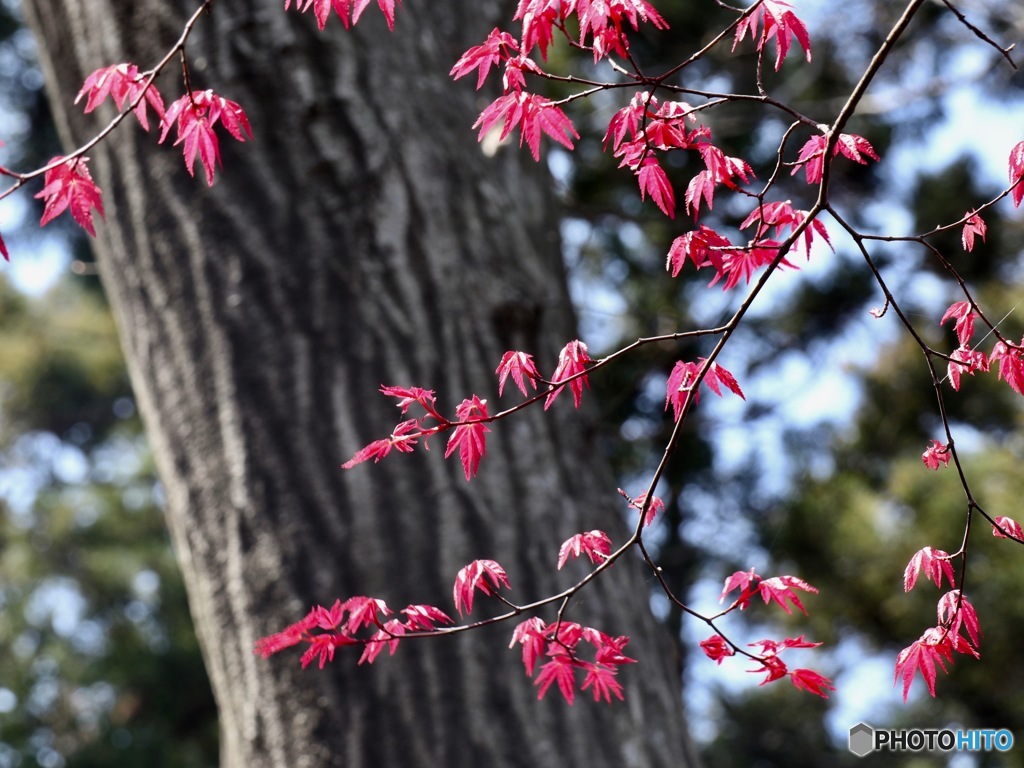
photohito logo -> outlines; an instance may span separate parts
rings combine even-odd
[[[1014,741],[1013,735],[1008,729],[904,729],[898,730],[876,729],[864,723],[858,723],[849,730],[849,750],[860,758],[876,750],[901,751],[969,751],[973,752],[992,751],[1004,752],[1012,748]]]

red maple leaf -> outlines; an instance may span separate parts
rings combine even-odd
[[[699,646],[708,658],[720,665],[724,659],[734,655],[735,651],[729,643],[720,634],[716,634],[699,642]]]
[[[173,126],[177,127],[177,137],[174,145],[183,145],[183,152],[187,170],[194,176],[194,164],[197,154],[204,167],[208,184],[212,187],[216,166],[222,165],[219,150],[219,140],[214,129],[219,122],[232,137],[241,142],[253,136],[246,114],[238,104],[215,94],[212,90],[192,92],[181,97],[167,109],[159,142],[164,142]]]
[[[807,183],[816,184],[822,180],[824,151],[827,143],[827,137],[821,133],[810,138],[802,148],[793,169],[792,174],[796,174],[802,165],[805,170]],[[833,157],[841,152],[845,157],[861,164],[867,164],[864,155],[878,161],[879,157],[869,142],[861,136],[850,134],[840,134],[833,150]]]
[[[407,627],[399,620],[393,619],[386,622],[367,642],[358,662],[358,666],[365,662],[372,664],[385,647],[389,647],[389,653],[392,657],[397,649],[400,637],[406,633]]]
[[[1010,153],[1008,165],[1009,181],[1012,188],[1012,199],[1015,207],[1019,207],[1024,194],[1024,140],[1015,145],[1012,149]]]
[[[254,649],[255,653],[267,658],[287,648],[291,647],[309,639],[308,631],[317,625],[317,617],[314,609],[301,620],[290,625],[281,631],[259,639],[256,643]]]
[[[983,352],[966,347],[961,347],[951,353],[947,368],[949,378],[954,390],[959,391],[962,372],[972,375],[977,371],[988,371],[990,367],[989,360]]]
[[[925,547],[913,555],[906,568],[904,575],[904,588],[905,592],[911,591],[915,585],[919,574],[923,572],[926,578],[933,581],[937,587],[941,587],[942,576],[945,575],[951,587],[955,584],[954,574],[949,554],[942,550],[936,550],[929,547]]]
[[[507,351],[503,356],[495,372],[499,379],[499,396],[501,396],[507,379],[510,375],[524,396],[528,396],[526,385],[527,380],[536,391],[537,387],[537,381],[541,378],[531,355],[523,352],[513,351]]]
[[[938,470],[940,465],[947,467],[951,458],[951,453],[948,445],[943,444],[938,441],[933,439],[928,447],[922,454],[922,461],[929,469]]]
[[[558,21],[564,20],[567,6],[558,0],[520,0],[513,20],[522,20],[522,54],[529,54],[535,46],[540,46],[542,58],[546,59],[547,50],[553,39],[553,25]]]
[[[586,672],[583,684],[581,686],[581,691],[592,687],[592,693],[595,701],[599,701],[603,698],[607,703],[611,704],[613,695],[620,700],[624,699],[621,686],[616,679],[616,668],[594,663],[584,663],[584,668]]]
[[[725,580],[724,586],[720,598],[720,602],[724,601],[725,596],[735,589],[739,588],[741,592],[734,602],[741,610],[745,609],[749,603],[750,598],[758,593],[758,589],[761,579],[756,573],[755,569],[751,568],[748,572],[737,571]]]
[[[824,689],[836,690],[832,683],[831,679],[809,669],[800,668],[793,670],[789,673],[793,683],[796,688],[810,692],[820,696],[823,698],[829,698]]]
[[[340,611],[349,613],[348,619],[345,623],[345,628],[349,634],[353,634],[363,627],[373,625],[381,626],[379,616],[390,616],[391,611],[383,600],[362,596],[353,596],[339,606]]]
[[[755,241],[767,236],[774,227],[776,240],[782,238],[785,229],[795,232],[809,215],[807,211],[794,209],[791,203],[787,201],[767,203],[760,205],[752,211],[739,227],[744,229],[757,222]],[[815,218],[804,230],[800,237],[800,243],[808,259],[810,258],[812,245],[815,237],[819,235],[834,252],[826,227],[820,219]]]
[[[559,690],[570,705],[574,703],[575,683],[575,667],[581,664],[572,658],[558,645],[559,653],[542,666],[534,684],[539,687],[538,699],[542,699],[552,684],[557,682]]]
[[[575,340],[565,345],[560,352],[558,364],[551,381],[553,387],[544,404],[544,410],[548,409],[564,388],[563,383],[570,379],[569,386],[573,394],[575,406],[578,410],[581,403],[583,387],[589,385],[587,372],[587,363],[593,362],[589,355],[587,345],[581,341]]]
[[[776,55],[775,70],[779,71],[795,36],[805,52],[807,61],[811,62],[811,54],[809,36],[805,25],[790,9],[792,5],[782,0],[763,0],[755,11],[743,18],[737,27],[733,47],[734,51],[737,44],[742,41],[748,31],[752,39],[757,39],[757,49],[761,50],[770,39],[775,38],[776,44]],[[756,29],[763,20],[763,30],[759,38]]]
[[[339,633],[331,633],[312,636],[309,640],[310,646],[301,658],[301,665],[304,669],[315,659],[319,656],[319,668],[323,669],[326,663],[333,660],[336,648],[347,645],[354,645],[357,641],[350,637]]]
[[[509,649],[513,648],[517,642],[522,645],[522,657],[527,676],[532,676],[538,659],[543,655],[548,642],[545,623],[536,616],[519,623],[513,631]]]
[[[785,663],[777,656],[770,655],[763,658],[756,659],[762,666],[758,668],[747,670],[752,673],[766,673],[765,679],[760,682],[758,686],[763,686],[776,680],[780,679],[788,674],[788,669]]]
[[[698,270],[709,265],[717,270],[721,270],[723,265],[723,255],[721,249],[731,247],[730,241],[702,223],[698,228],[674,239],[668,254],[666,268],[671,271],[673,277],[677,277],[688,258]]]
[[[149,130],[147,105],[152,108],[161,122],[164,120],[165,109],[162,97],[147,75],[140,73],[135,64],[123,63],[95,70],[87,77],[75,100],[76,105],[87,93],[88,97],[84,110],[86,114],[91,113],[109,94],[119,110],[139,100],[133,111],[144,130]]]
[[[675,200],[673,190],[665,172],[658,163],[656,157],[652,154],[648,154],[637,171],[641,200],[645,199],[648,193],[664,214],[674,219],[675,209]]]
[[[412,452],[419,436],[424,434],[417,419],[410,419],[397,425],[389,438],[376,440],[361,449],[350,459],[342,464],[342,468],[349,469],[372,458],[376,463],[388,455],[393,448],[401,452],[407,453]]]
[[[916,641],[900,652],[896,659],[894,683],[903,677],[903,700],[907,701],[915,673],[919,670],[927,686],[931,696],[935,697],[936,671],[936,663],[945,673],[946,669],[945,661],[952,662],[953,646],[948,632],[941,627],[934,627],[929,629]]]
[[[324,29],[331,10],[339,17],[346,29],[357,22],[371,0],[295,0],[296,11],[305,12],[312,7],[320,30]],[[395,4],[394,0],[378,0],[378,4],[384,14],[389,30],[393,30],[394,24]],[[290,8],[293,0],[285,0],[285,11]]]
[[[964,226],[962,233],[962,243],[965,251],[972,252],[975,244],[975,237],[980,237],[983,242],[985,241],[987,232],[987,227],[983,219],[978,214],[970,210],[967,214],[968,218]]]
[[[1004,516],[997,516],[992,531],[994,537],[1001,538],[1009,538],[1000,529],[1001,526],[1006,532],[1020,540],[1024,541],[1024,529],[1018,522],[1011,518]]]
[[[766,604],[773,601],[783,608],[787,613],[792,613],[786,602],[790,602],[796,607],[806,614],[807,613],[793,589],[798,589],[812,593],[818,593],[818,589],[798,577],[785,575],[762,580],[758,588],[763,599]]]
[[[450,624],[454,622],[446,613],[431,605],[416,604],[408,606],[400,611],[407,616],[406,625],[412,631],[430,631],[436,629],[435,624]]]
[[[628,501],[630,506],[644,514],[644,527],[648,526],[655,520],[658,513],[663,512],[665,508],[664,501],[656,495],[652,496],[649,504],[646,503],[648,497],[646,492],[635,498],[631,498],[622,488],[617,488],[618,492]]]
[[[980,646],[980,640],[981,632],[976,610],[966,597],[961,596],[960,590],[950,590],[938,601],[937,612],[939,624],[948,627],[949,635],[952,639],[953,649],[963,653],[969,653],[978,659],[979,655],[976,649]],[[966,629],[969,637],[970,643],[960,636],[960,628]]]
[[[688,213],[692,210],[695,220],[699,213],[701,199],[705,200],[710,211],[713,207],[713,201],[715,185],[715,180],[712,171],[705,169],[694,176],[689,183],[685,195],[685,205]]]
[[[674,420],[678,421],[682,414],[688,400],[692,398],[694,405],[699,399],[699,393],[693,386],[700,371],[700,366],[693,362],[677,361],[672,370],[666,383],[666,398],[665,409],[672,405],[674,413]]]
[[[705,373],[704,382],[717,396],[722,397],[721,385],[739,396],[740,398],[745,400],[745,397],[734,376],[726,369],[716,363],[712,363]],[[702,366],[706,366],[706,360],[700,357],[697,362]]]
[[[942,317],[939,325],[944,325],[950,318],[956,318],[955,329],[960,347],[969,347],[970,340],[973,335],[975,314],[970,303],[965,301],[951,304]]]
[[[504,120],[500,139],[504,139],[516,125],[521,130],[520,146],[526,142],[535,161],[539,161],[541,133],[546,135],[570,150],[574,148],[573,139],[580,138],[570,119],[555,103],[543,97],[517,89],[498,98],[482,112],[472,127],[480,128],[478,140],[482,139],[498,122]]]
[[[66,160],[61,155],[51,159],[48,165],[60,163],[46,171],[44,178],[44,187],[34,198],[46,200],[40,223],[43,227],[65,210],[70,210],[72,218],[91,235],[95,237],[92,213],[94,208],[103,218],[104,214],[100,190],[92,179],[87,166],[88,158],[83,156]]]
[[[598,530],[575,534],[564,542],[559,549],[558,567],[559,571],[570,557],[576,558],[585,553],[593,563],[598,564],[604,561],[611,554],[611,540],[605,532]]]
[[[449,440],[444,457],[449,457],[457,446],[467,481],[477,474],[480,461],[486,452],[486,433],[490,431],[484,422],[490,418],[485,401],[474,395],[469,399],[464,400],[456,409],[457,420],[464,423],[456,426]]]
[[[455,606],[460,615],[464,613],[471,613],[474,593],[474,589],[478,589],[486,595],[494,594],[501,586],[510,587],[510,582],[504,569],[496,562],[492,560],[476,560],[461,569],[457,575],[453,591],[453,595]]]
[[[409,407],[414,403],[418,403],[431,416],[441,422],[446,421],[435,408],[435,391],[414,386],[406,387],[382,385],[379,390],[384,395],[398,398],[399,402],[395,404],[400,408],[403,415],[407,413]]]
[[[1024,358],[1020,349],[1013,348],[1001,342],[997,342],[989,359],[993,363],[999,361],[998,378],[1006,381],[1013,390],[1019,394],[1024,394]]]
[[[478,73],[476,89],[480,89],[485,81],[490,69],[501,61],[509,58],[508,49],[519,54],[519,47],[514,38],[508,33],[494,28],[482,45],[472,47],[463,54],[450,71],[449,76],[456,80],[476,69]]]

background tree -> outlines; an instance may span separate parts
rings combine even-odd
[[[677,682],[648,612],[641,582],[629,566],[588,593],[572,614],[599,627],[627,621],[647,670],[629,680],[630,712],[540,703],[514,664],[494,665],[497,637],[420,645],[371,672],[344,664],[318,676],[251,656],[256,638],[290,621],[312,602],[355,590],[410,600],[448,592],[455,571],[472,557],[500,558],[524,595],[553,589],[552,548],[585,525],[622,525],[579,421],[556,407],[553,418],[527,417],[507,436],[491,441],[491,465],[469,493],[457,467],[427,461],[341,475],[338,466],[386,419],[384,407],[368,399],[382,382],[428,383],[453,400],[489,378],[502,352],[512,344],[552,353],[574,331],[544,175],[506,152],[488,160],[465,129],[476,114],[467,93],[447,82],[449,64],[495,20],[499,4],[409,10],[391,38],[377,18],[347,36],[338,28],[319,35],[308,19],[282,15],[277,1],[219,5],[197,29],[191,79],[244,103],[257,135],[244,154],[224,146],[225,175],[209,191],[180,172],[180,159],[158,151],[144,136],[128,130],[90,152],[109,218],[97,240],[100,271],[108,290],[167,498],[167,516],[221,715],[223,765],[555,765],[570,753],[578,761],[664,766],[690,762]],[[37,34],[62,136],[69,147],[95,134],[97,122],[67,107],[87,73],[115,61],[153,61],[177,39],[190,4],[72,2],[37,2],[25,8]]]

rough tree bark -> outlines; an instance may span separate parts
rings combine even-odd
[[[472,392],[496,400],[493,370],[503,350],[513,347],[537,351],[549,372],[557,349],[574,334],[545,177],[523,152],[509,148],[485,158],[469,129],[478,109],[469,83],[452,85],[446,75],[454,60],[510,9],[507,4],[472,0],[404,4],[393,36],[372,8],[356,30],[345,34],[336,19],[320,34],[311,15],[284,14],[280,0],[222,0],[199,25],[190,45],[192,87],[212,89],[244,106],[256,135],[247,145],[222,142],[225,169],[212,190],[183,170],[180,153],[129,124],[91,152],[93,173],[105,194],[106,215],[95,248],[167,496],[167,516],[220,711],[224,768],[272,766],[685,766],[693,763],[667,643],[654,627],[639,569],[620,565],[573,604],[569,617],[633,639],[630,648],[641,664],[623,670],[627,702],[611,707],[584,699],[571,709],[555,695],[541,703],[506,641],[512,627],[440,641],[405,642],[396,656],[362,668],[344,651],[326,671],[299,670],[296,654],[263,660],[252,655],[255,639],[297,619],[313,604],[359,593],[381,597],[397,607],[413,602],[447,603],[456,570],[474,558],[496,558],[511,574],[514,598],[525,602],[568,582],[553,571],[558,544],[574,532],[599,527],[621,532],[613,485],[570,402],[495,426],[479,478],[467,485],[457,461],[442,461],[442,446],[343,472],[338,465],[368,441],[387,433],[400,414],[375,391],[382,382],[435,388],[448,410]],[[193,3],[159,0],[33,0],[26,5],[65,142],[75,147],[96,132],[110,112],[85,117],[71,102],[85,76],[97,67],[128,60],[148,68],[173,41]],[[181,94],[178,67],[159,81],[167,94]]]

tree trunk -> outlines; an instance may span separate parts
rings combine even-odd
[[[376,392],[381,383],[433,387],[447,412],[472,392],[497,403],[494,368],[508,347],[537,352],[545,371],[574,331],[545,174],[515,147],[486,158],[469,128],[481,106],[468,83],[451,84],[446,73],[461,52],[481,39],[510,6],[479,0],[404,4],[392,35],[373,8],[351,33],[334,17],[321,34],[311,14],[284,13],[280,0],[221,0],[198,25],[188,47],[193,89],[210,88],[246,109],[256,137],[244,145],[223,137],[224,169],[213,188],[185,173],[180,151],[127,124],[91,152],[93,175],[103,190],[107,216],[96,241],[100,270],[119,325],[129,367],[166,492],[168,520],[219,707],[224,768],[272,766],[684,766],[694,764],[668,648],[647,610],[646,587],[634,563],[623,563],[581,593],[567,617],[633,639],[628,650],[641,661],[622,670],[627,701],[610,707],[585,699],[570,708],[553,692],[541,703],[508,639],[512,624],[448,639],[404,642],[395,655],[361,668],[344,648],[326,670],[300,670],[296,653],[263,660],[252,653],[256,639],[300,618],[312,605],[359,594],[383,598],[393,605],[447,602],[457,569],[477,557],[499,560],[512,579],[511,599],[525,603],[571,583],[554,569],[559,542],[579,531],[602,527],[623,538],[615,488],[567,394],[545,415],[534,409],[494,426],[479,476],[468,485],[457,460],[442,460],[444,443],[343,472],[339,465],[370,440],[385,436],[401,415]],[[76,147],[98,131],[112,112],[88,115],[69,104],[87,73],[122,60],[150,68],[177,37],[193,3],[162,0],[32,0],[26,5],[66,145]],[[169,100],[182,94],[180,66],[157,81]],[[491,607],[481,595],[474,616]]]

